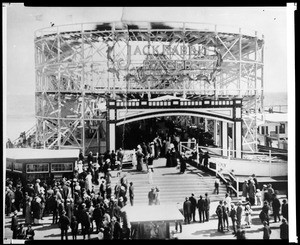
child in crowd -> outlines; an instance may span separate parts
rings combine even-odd
[[[251,228],[252,221],[251,216],[252,210],[250,206],[250,205],[247,204],[245,207],[245,213],[244,211],[245,215],[245,228]]]

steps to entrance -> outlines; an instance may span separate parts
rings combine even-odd
[[[146,170],[146,166],[144,164],[144,171],[140,172],[136,171],[135,168],[123,170],[123,175],[125,172],[129,183],[133,181],[134,191],[134,201],[135,205],[148,205],[148,193],[152,187],[158,187],[160,191],[160,204],[182,204],[186,197],[190,197],[193,192],[197,200],[201,194],[204,198],[204,193],[208,193],[211,201],[218,201],[224,199],[226,191],[226,186],[220,183],[219,193],[218,195],[213,193],[214,189],[214,183],[216,178],[213,176],[203,176],[203,172],[189,165],[187,167],[185,174],[180,174],[178,169],[175,167],[170,168],[165,167],[166,159],[161,158],[154,160],[154,170],[152,178],[153,182],[154,183],[150,184],[148,174]],[[113,190],[119,179],[116,175],[116,171],[113,171],[112,186]]]

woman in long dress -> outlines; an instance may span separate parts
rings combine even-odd
[[[85,181],[85,186],[86,190],[90,193],[92,189],[92,176],[90,172],[88,172],[88,176],[87,174]]]
[[[155,200],[154,201],[155,205],[160,205],[160,191],[158,187],[156,187],[155,190]]]
[[[137,164],[137,160],[136,151],[137,150],[133,149],[132,158],[132,164],[134,168]]]
[[[174,146],[173,148],[172,146],[170,154],[171,163],[171,167],[176,167],[177,165],[177,153]]]
[[[171,167],[171,148],[168,148],[168,149],[165,155],[166,161],[166,167]]]
[[[151,168],[149,168],[148,171],[148,180],[149,184],[151,184],[152,186],[153,182],[153,173]]]
[[[142,149],[140,145],[139,146],[138,144],[136,153],[137,161],[137,169],[138,171],[142,171],[143,169],[143,165],[142,167],[143,162],[143,158],[144,154],[142,153]]]

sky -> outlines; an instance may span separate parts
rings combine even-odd
[[[7,94],[34,94],[35,89],[34,48],[34,31],[41,28],[50,27],[50,21],[58,25],[87,22],[116,21],[121,19],[126,20],[167,21],[176,21],[197,22],[228,25],[255,30],[264,34],[265,40],[265,53],[264,74],[265,92],[287,92],[287,54],[286,50],[287,46],[286,35],[286,7],[280,7],[178,7],[112,7],[24,7],[24,4],[15,4],[7,5],[7,17],[6,21],[7,27],[6,37],[7,67]]]

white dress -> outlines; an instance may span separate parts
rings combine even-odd
[[[149,184],[153,184],[153,171],[152,173],[151,169],[149,169],[148,174],[148,180]]]
[[[78,171],[79,174],[83,172],[83,164],[82,163],[78,163],[77,165]]]
[[[134,151],[132,155],[132,163],[133,167],[135,167],[137,163],[137,161],[135,151]]]
[[[85,183],[86,185],[85,184],[86,190],[87,190],[91,191],[92,189],[92,178],[91,174],[88,174],[86,177]]]

